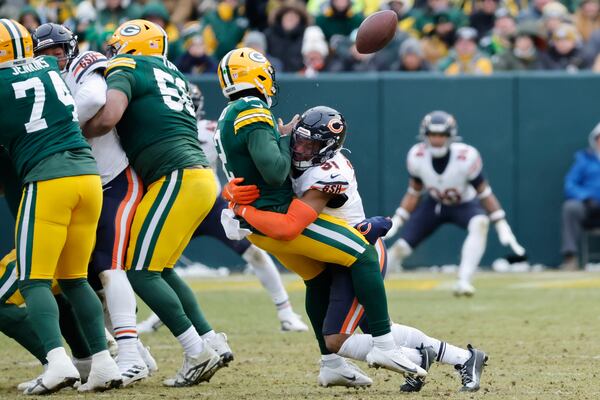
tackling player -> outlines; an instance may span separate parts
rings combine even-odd
[[[520,257],[526,252],[517,241],[505,218],[505,214],[482,172],[482,161],[478,151],[472,146],[458,142],[461,138],[457,136],[457,125],[453,116],[443,111],[433,111],[425,116],[421,122],[419,138],[422,141],[411,148],[407,157],[407,167],[410,175],[408,189],[393,217],[393,226],[386,238],[390,238],[403,226],[400,238],[389,248],[391,262],[399,263],[411,254],[414,248],[444,223],[452,223],[466,229],[468,233],[462,248],[458,277],[454,290],[455,295],[473,296],[475,290],[472,284],[472,278],[485,251],[489,221],[494,222],[501,244],[509,246]]]
[[[376,250],[360,233],[343,220],[324,214],[318,215],[329,199],[321,192],[311,193],[312,199],[293,199],[294,194],[289,176],[291,161],[289,134],[298,117],[288,125],[276,124],[270,108],[277,89],[272,66],[262,54],[249,48],[231,50],[220,62],[218,74],[223,94],[230,101],[219,118],[215,141],[228,181],[242,176],[248,184],[257,186],[262,196],[249,207],[240,208],[241,220],[227,218],[227,209],[223,212],[222,221],[229,238],[249,232],[252,224],[256,229],[248,238],[253,243],[277,257],[281,263],[302,277],[306,285],[306,309],[316,333],[320,332],[329,301],[329,284],[326,269],[326,263],[342,265],[351,271],[355,292],[369,318],[374,345],[367,356],[370,365],[384,367],[397,372],[426,376],[426,371],[408,359],[396,345],[391,333],[386,296]],[[321,334],[317,336],[321,350],[326,355],[328,351]],[[332,122],[336,129],[342,129],[341,125]]]
[[[149,375],[149,371],[138,349],[138,337],[136,323],[136,303],[135,296],[124,269],[124,259],[129,238],[130,226],[137,206],[143,194],[143,184],[129,163],[114,129],[104,136],[88,139],[101,176],[103,191],[102,209],[96,233],[96,242],[88,269],[88,279],[92,287],[97,291],[103,290],[102,296],[105,301],[114,336],[118,344],[118,364],[123,377],[123,385],[126,386]],[[68,28],[54,23],[46,23],[37,28],[33,36],[35,55],[47,55],[56,57],[64,79],[75,100],[78,112],[80,126],[82,126],[97,113],[106,102],[106,83],[103,76],[108,61],[104,55],[91,51],[79,53],[77,38]],[[147,351],[140,345],[141,350],[145,355]]]
[[[79,386],[81,391],[117,387],[123,383],[118,367],[108,353],[104,330],[104,323],[101,303],[87,282],[87,264],[94,246],[96,226],[100,215],[102,198],[102,188],[95,161],[78,125],[74,101],[60,76],[57,60],[52,57],[33,58],[33,43],[30,35],[24,27],[13,20],[0,19],[0,103],[4,105],[0,110],[0,144],[6,147],[18,175],[24,186],[17,222],[15,237],[20,290],[25,300],[32,324],[47,353],[48,368],[37,382],[25,390],[25,394],[41,394],[50,393],[72,385],[80,379],[80,375],[65,351],[61,337],[57,304],[51,292],[52,279],[57,279],[61,289],[72,305],[92,351],[92,364],[88,384]]]
[[[216,194],[216,182],[198,142],[194,109],[190,98],[187,80],[166,57],[167,35],[157,24],[144,20],[132,20],[120,25],[108,43],[108,48],[113,57],[109,62],[105,73],[108,88],[105,106],[86,124],[85,131],[87,137],[103,136],[116,126],[124,149],[131,164],[143,181],[146,190],[134,215],[125,264],[130,282],[135,291],[168,327],[184,348],[184,363],[175,377],[164,382],[165,386],[190,386],[209,380],[218,369],[233,359],[224,333],[216,334],[204,317],[192,290],[173,270],[173,266],[187,245],[193,233],[212,207]]]

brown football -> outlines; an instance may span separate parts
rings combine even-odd
[[[396,32],[398,24],[398,19],[396,13],[391,10],[385,10],[376,12],[367,17],[361,24],[358,29],[356,40],[356,47],[359,53],[366,54],[373,53],[385,47],[394,36]]]

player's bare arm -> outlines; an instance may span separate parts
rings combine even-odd
[[[105,105],[100,110],[83,128],[84,135],[88,138],[101,136],[109,132],[119,122],[129,103],[126,93],[125,95],[121,90],[109,89],[107,92],[107,97]]]

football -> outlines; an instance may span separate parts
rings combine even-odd
[[[359,53],[364,54],[373,53],[385,47],[394,36],[398,25],[398,19],[396,13],[391,10],[385,10],[376,12],[367,17],[361,24],[358,29],[356,40],[356,47]]]

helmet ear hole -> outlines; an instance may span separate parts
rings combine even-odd
[[[267,78],[262,75],[258,75],[258,77],[261,81],[265,81]]]

